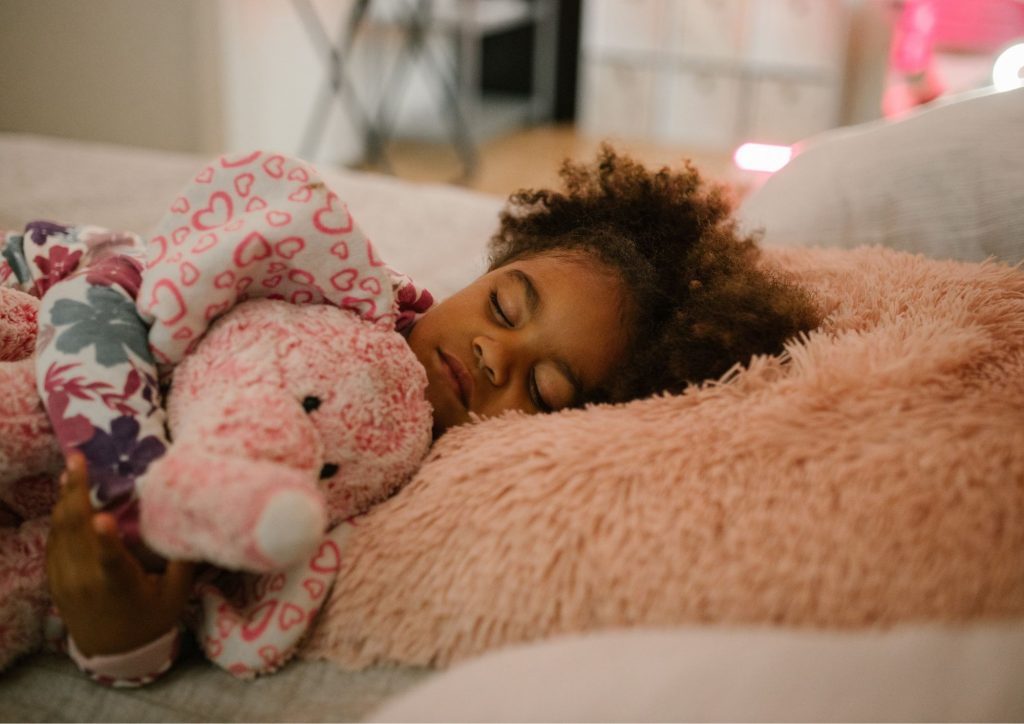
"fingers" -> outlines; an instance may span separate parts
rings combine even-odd
[[[110,513],[96,513],[90,499],[86,461],[80,453],[72,453],[67,459],[61,495],[53,511],[52,524],[47,545],[47,572],[55,598],[58,589],[79,591],[84,586],[92,587],[101,583],[113,587],[135,579],[140,575],[135,560],[121,542],[116,521]]]
[[[83,526],[90,520],[93,513],[93,509],[89,496],[87,467],[84,456],[76,452],[68,457],[65,470],[61,477],[63,483],[61,487],[61,494],[53,512],[53,523],[55,527],[66,527]]]
[[[83,539],[84,529],[92,514],[92,508],[88,496],[87,476],[84,457],[75,452],[68,460],[66,469],[61,476],[61,494],[51,514],[52,523],[48,537],[46,552],[47,574],[52,587],[66,585],[76,577],[82,555],[88,541]]]
[[[87,486],[88,479],[87,464],[85,456],[80,451],[73,451],[68,455],[66,463],[66,470],[68,478],[68,483],[78,486],[78,485]]]
[[[176,560],[168,563],[163,576],[162,592],[167,604],[180,608],[191,595],[195,566],[192,562]]]
[[[92,516],[92,529],[99,537],[114,536],[118,536],[118,527],[115,517],[109,513],[97,513]]]
[[[142,578],[143,572],[141,566],[136,559],[127,549],[121,539],[115,517],[108,513],[97,513],[92,518],[91,533],[96,545],[96,558],[104,576],[115,589],[120,586],[133,585]]]

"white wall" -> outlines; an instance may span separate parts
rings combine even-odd
[[[302,151],[310,118],[328,82],[321,46],[314,44],[290,0],[0,0],[0,131],[20,131],[173,150],[211,153],[259,146],[297,155]],[[354,84],[365,114],[376,105],[383,79],[390,72],[399,43],[394,33],[378,24],[361,33],[345,73]],[[398,104],[397,130],[403,134],[436,137],[443,129],[437,102],[421,72],[414,71]],[[344,163],[359,159],[362,141],[353,118],[337,100],[332,100],[313,160]],[[352,0],[314,0],[313,4],[332,42]]]
[[[882,116],[881,101],[884,90],[891,35],[892,2],[888,0],[845,0],[850,16],[850,39],[846,64],[847,72],[841,117],[844,125],[848,125],[877,119]]]
[[[260,146],[300,154],[308,121],[326,77],[324,65],[289,0],[0,0],[0,131],[30,132],[201,153]],[[877,117],[889,32],[884,9],[889,0],[843,0],[853,12],[856,39],[852,46],[842,120],[852,122]],[[381,85],[392,67],[397,40],[379,25],[361,37],[349,70],[366,109],[374,108]],[[415,72],[399,105],[398,130],[406,136],[443,137],[437,92],[421,72]],[[313,161],[348,162],[358,158],[361,138],[340,105],[332,102],[325,133]],[[313,0],[331,38],[352,0]],[[435,47],[441,56],[452,49],[440,42]]]
[[[286,0],[218,0],[223,62],[224,141],[227,148],[234,149],[264,147],[294,154],[299,153],[307,124],[317,98],[326,81],[325,66],[293,6]],[[350,118],[336,100],[331,104],[317,159],[350,160],[358,153],[359,141]],[[350,0],[319,0],[313,4],[332,40],[341,14],[348,12]]]
[[[0,0],[0,130],[38,133],[184,151],[212,151],[220,146],[219,57],[215,50],[217,23],[215,6],[202,0],[88,0]]]
[[[271,146],[297,154],[301,148],[311,115],[315,115],[328,79],[322,45],[313,42],[295,7],[287,0],[218,0],[222,45],[226,143],[233,147]],[[361,151],[360,118],[376,112],[384,84],[390,75],[402,42],[392,25],[367,21],[362,28],[343,67],[345,80],[352,84],[359,110],[336,98],[331,101],[325,129],[315,159],[342,162],[355,160]],[[412,66],[406,84],[399,86],[403,92],[394,107],[395,130],[404,137],[436,137],[444,131],[438,101],[440,94],[419,64]],[[340,24],[348,18],[353,0],[313,0],[312,6],[332,43],[336,41]],[[442,59],[451,46],[435,36],[431,38],[433,52]],[[394,0],[385,7],[401,9],[404,5]]]

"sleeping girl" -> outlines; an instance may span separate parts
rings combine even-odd
[[[821,321],[808,293],[762,266],[755,239],[738,235],[724,191],[707,186],[693,167],[653,172],[605,147],[593,165],[564,164],[562,190],[523,190],[511,196],[490,245],[489,271],[455,294],[436,305],[407,279],[378,264],[367,264],[368,273],[386,274],[377,287],[392,295],[366,303],[325,295],[289,298],[297,287],[281,292],[290,302],[349,304],[365,315],[393,320],[425,371],[435,437],[450,428],[508,412],[546,413],[598,403],[619,403],[664,392],[677,393],[689,385],[716,378],[755,355],[780,353],[786,340],[812,329]],[[157,574],[143,567],[122,540],[133,516],[130,494],[100,501],[108,507],[97,512],[89,496],[89,448],[80,444],[68,459],[64,488],[55,509],[46,559],[50,588],[80,666],[102,680],[145,682],[167,668],[177,648],[178,631],[196,582],[192,564],[170,560]],[[202,326],[185,334],[166,321],[176,316],[146,305],[163,298],[140,295],[139,310],[152,326],[148,341],[158,362],[171,367],[202,334]],[[147,265],[157,280],[168,249],[154,262],[152,242]],[[131,472],[138,476],[161,451],[156,449]],[[308,273],[331,276],[335,269],[314,264]],[[141,264],[120,272],[142,275]],[[211,203],[208,214],[222,211]]]

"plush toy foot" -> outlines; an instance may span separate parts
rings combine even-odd
[[[212,453],[193,445],[179,444],[154,463],[138,481],[141,533],[145,542],[158,553],[170,559],[204,560],[225,568],[262,572],[285,568],[310,554],[322,536],[327,524],[327,516],[322,496],[316,486],[316,475],[274,462],[230,457]]]

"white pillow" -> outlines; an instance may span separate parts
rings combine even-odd
[[[433,677],[383,706],[369,721],[522,721],[1021,721],[1024,717],[1024,622],[1015,620],[955,628],[923,626],[846,633],[803,630],[720,628],[622,630],[550,640],[488,654]]]
[[[810,140],[806,149],[749,197],[738,212],[745,230],[764,228],[766,244],[783,245],[853,247],[864,244],[877,244],[934,257],[979,261],[991,256],[1014,264],[1024,258],[1024,88],[1003,93],[976,94],[925,109],[896,122],[881,121],[832,132]]]

